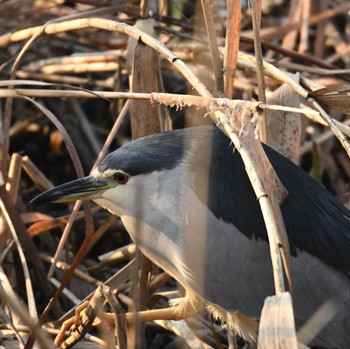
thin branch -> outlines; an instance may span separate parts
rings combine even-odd
[[[160,103],[172,107],[181,108],[195,106],[199,108],[205,108],[220,109],[220,106],[227,105],[234,109],[234,104],[242,100],[228,100],[224,98],[206,98],[190,95],[159,93],[137,93],[125,92],[95,91],[57,90],[29,89],[18,89],[12,90],[4,89],[0,89],[0,97],[5,97],[9,96],[15,98],[22,98],[25,96],[35,98],[69,98],[85,98],[124,99],[136,99],[149,100],[153,103]],[[252,103],[252,106],[270,110],[278,110],[298,113],[304,115],[313,121],[328,127],[328,123],[323,119],[318,111],[308,108],[306,109],[289,107],[278,105],[271,105],[260,103],[247,101],[247,103]],[[115,123],[105,144],[94,166],[95,168],[104,157],[124,118],[117,118]],[[350,128],[335,119],[332,119],[341,132],[348,137],[350,137]],[[121,114],[123,117],[127,114],[124,108]],[[127,109],[127,104],[123,107]]]
[[[215,87],[216,91],[224,93],[224,85],[223,76],[222,65],[218,48],[216,33],[213,13],[212,8],[212,0],[201,0],[204,17],[206,28],[207,35],[208,37],[211,54],[214,75],[215,77]]]
[[[241,10],[241,4],[240,0],[227,0],[227,23],[226,30],[225,47],[224,56],[225,78],[225,94],[227,98],[233,98],[234,92],[234,78],[237,66],[237,61],[239,48],[240,36]]]
[[[256,67],[258,86],[258,97],[261,102],[265,104],[266,102],[266,96],[265,94],[266,86],[264,74],[262,50],[260,40],[261,11],[261,4],[259,0],[250,0],[252,11],[252,18],[254,38],[255,59],[256,63]],[[259,122],[259,133],[261,141],[268,144],[267,118],[267,113],[263,110],[262,118]]]

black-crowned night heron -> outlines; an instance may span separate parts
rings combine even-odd
[[[108,155],[96,169],[88,176],[54,188],[38,196],[35,202],[46,201],[64,202],[80,199],[90,199],[121,218],[132,239],[145,255],[171,275],[186,289],[187,297],[197,309],[204,307],[220,315],[237,310],[250,317],[259,317],[266,297],[274,294],[274,284],[267,235],[260,208],[238,151],[234,151],[229,139],[218,129],[211,127],[199,127],[157,134],[132,141]],[[282,204],[281,208],[291,247],[294,280],[292,297],[297,329],[303,324],[326,302],[330,300],[339,306],[337,313],[324,327],[312,343],[327,347],[350,348],[350,212],[330,194],[303,171],[280,154],[266,147],[268,157],[289,194]],[[246,337],[253,334],[243,333]]]

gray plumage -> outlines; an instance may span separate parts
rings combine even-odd
[[[274,294],[274,289],[267,235],[261,212],[238,151],[234,151],[227,137],[214,127],[199,127],[154,135],[131,142],[107,156],[92,176],[101,184],[107,177],[109,182],[117,170],[130,176],[128,183],[104,190],[90,198],[97,203],[120,216],[132,238],[147,256],[177,279],[187,290],[228,311],[239,310],[247,316],[259,317],[265,297]],[[350,312],[350,215],[349,211],[321,186],[294,164],[270,148],[264,147],[268,157],[289,194],[281,206],[282,213],[291,247],[294,279],[293,292],[293,302],[297,327],[305,323],[323,303],[330,300],[339,306],[338,314],[329,322],[312,343],[329,347],[350,348]],[[46,195],[64,196],[67,184]]]

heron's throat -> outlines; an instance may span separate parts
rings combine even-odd
[[[122,216],[121,219],[126,229],[134,242],[147,257],[173,277],[179,281],[184,287],[188,285],[190,276],[188,268],[185,264],[179,242],[172,238],[168,234],[145,222],[129,216]]]
[[[120,217],[122,214],[120,207],[114,203],[114,202],[102,197],[100,198],[93,199],[93,200],[96,204],[109,211],[111,214],[116,215]]]

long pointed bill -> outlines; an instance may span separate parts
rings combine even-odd
[[[61,185],[53,188],[39,195],[30,202],[32,203],[57,202],[58,203],[90,199],[98,197],[107,189],[112,187],[111,183],[107,180],[101,180],[88,176]]]

